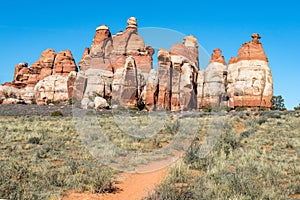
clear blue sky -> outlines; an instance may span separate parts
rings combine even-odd
[[[71,50],[77,62],[79,62],[84,48],[90,46],[94,35],[95,28],[100,24],[108,24],[112,33],[125,29],[127,17],[136,16],[140,27],[159,27],[172,29],[188,35],[193,34],[198,38],[199,42],[210,54],[214,48],[221,48],[227,62],[231,56],[236,56],[238,50],[242,43],[249,41],[252,33],[257,32],[261,34],[264,48],[266,52],[273,75],[275,95],[280,95],[284,97],[286,106],[291,109],[300,103],[300,55],[299,51],[300,43],[300,3],[296,1],[218,1],[150,1],[101,1],[97,0],[81,1],[60,1],[56,0],[48,1],[31,1],[12,0],[8,1],[1,1],[0,24],[0,83],[12,80],[15,65],[20,62],[27,62],[31,64],[39,59],[41,52],[47,48],[53,48],[56,52],[67,49]]]

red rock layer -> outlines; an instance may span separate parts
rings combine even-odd
[[[142,72],[147,73],[152,69],[152,56],[154,52],[153,48],[145,46],[144,40],[138,35],[137,30],[137,23],[136,18],[132,17],[127,20],[127,26],[125,31],[112,36],[110,32],[108,27],[103,25],[97,28],[93,42],[90,52],[86,49],[79,64],[80,69],[84,71],[88,69],[97,69],[106,70],[114,72],[118,70],[123,68],[126,62],[126,56],[133,56],[135,60],[137,68],[141,70]]]
[[[217,48],[218,49],[214,49],[211,57],[210,63],[217,62],[224,64],[226,67],[226,63],[224,57],[223,55],[222,57],[222,53],[221,49]]]
[[[164,49],[159,49],[158,54],[158,69],[159,89],[157,103],[157,107],[156,105],[157,110],[171,110],[171,79],[170,75],[171,71],[171,58],[168,51]]]
[[[77,67],[74,59],[71,52],[68,50],[60,52],[57,55],[53,49],[46,49],[42,54],[39,60],[29,67],[27,63],[21,63],[15,66],[14,79],[10,85],[17,88],[23,88],[27,86],[33,87],[41,80],[51,75],[56,74],[64,76],[68,76],[71,71],[77,71]],[[5,83],[8,84],[10,83]]]
[[[261,38],[259,34],[255,33],[253,34],[252,35],[252,41],[243,44],[241,48],[239,49],[238,53],[238,57],[232,57],[229,62],[229,64],[237,63],[238,61],[245,60],[262,60],[268,62],[268,59],[266,55],[262,46],[262,44],[259,39]]]

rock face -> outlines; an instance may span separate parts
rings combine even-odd
[[[238,53],[238,58],[231,58],[228,68],[228,84],[229,106],[233,108],[241,106],[246,107],[262,107],[271,108],[271,99],[273,95],[273,84],[271,71],[268,65],[268,60],[263,49],[260,40],[259,42],[260,36],[257,34],[252,34],[252,41],[247,43],[243,44]]]
[[[145,104],[145,106],[148,111],[152,111],[156,110],[156,107],[158,95],[158,84],[159,82],[158,77],[158,73],[153,68],[149,73],[148,78],[146,82],[146,86],[144,87],[143,96],[142,94],[143,100],[143,101]]]
[[[145,46],[144,41],[137,33],[137,23],[136,18],[132,17],[128,19],[127,24],[126,30],[124,32],[120,32],[112,36],[108,27],[104,25],[99,26],[96,30],[96,33],[90,51],[86,49],[83,54],[83,58],[79,64],[80,69],[84,71],[91,68],[96,69],[100,69],[115,72],[119,69],[122,69],[125,65],[127,56],[133,56],[137,66],[144,73],[148,73],[152,68],[152,56],[154,52],[153,48]]]
[[[55,75],[58,74],[56,75],[68,76],[70,72],[75,71],[77,72],[77,67],[74,59],[72,55],[71,51],[67,50],[65,51],[59,52],[56,56],[54,63],[53,69],[53,73],[51,74]]]
[[[71,52],[68,50],[60,52],[57,55],[54,50],[50,49],[46,49],[42,54],[39,60],[29,67],[27,63],[21,63],[15,66],[14,78],[13,82],[9,83],[5,83],[4,86],[8,86],[16,89],[13,94],[18,95],[18,99],[22,99],[26,103],[31,103],[36,102],[40,104],[44,104],[48,101],[66,101],[72,97],[73,90],[73,86],[76,79],[77,66]],[[6,88],[8,92],[12,90]]]
[[[173,46],[170,51],[171,63],[172,66],[170,75],[171,77],[171,110],[184,110],[193,109],[197,108],[197,101],[196,97],[197,85],[198,61],[198,43],[197,39],[193,36],[189,36],[184,39],[182,44],[177,43]]]
[[[137,18],[132,17],[127,20],[127,26],[125,32],[120,32],[114,35],[111,34],[108,27],[104,25],[97,27],[91,49],[86,49],[79,64],[81,71],[80,75],[77,77],[75,95],[81,99],[90,97],[94,92],[108,101],[112,100],[126,107],[135,107],[143,103],[142,92],[145,86],[148,75],[152,68],[152,56],[154,53],[154,48],[147,46],[145,46],[144,41],[138,34]],[[101,71],[102,75],[96,80],[91,73],[87,72],[90,70],[96,70]]]
[[[122,83],[120,90],[120,95],[119,97],[120,101],[120,105],[124,106],[125,107],[129,107],[133,108],[137,106],[139,96],[138,91],[138,82],[137,77],[138,79],[137,70],[137,69],[134,58],[131,56],[129,56],[126,60],[126,61]]]
[[[64,76],[56,75],[51,75],[42,80],[37,83],[34,89],[36,92],[36,100],[38,104],[45,104],[48,102],[67,101],[68,99],[68,89],[67,85],[68,77]]]
[[[72,53],[68,50],[57,53],[52,49],[48,49],[43,52],[39,60],[29,67],[27,63],[20,63],[15,68],[14,78],[13,82],[3,84],[0,88],[0,103],[28,103],[35,101],[40,104],[44,104],[48,102],[67,101],[74,97],[85,108],[104,109],[102,108],[122,106],[129,108],[145,108],[149,111],[160,110],[176,111],[202,109],[208,106],[227,106],[233,109],[240,106],[250,108],[266,107],[270,109],[273,92],[273,86],[272,77],[267,58],[261,43],[259,34],[252,34],[252,41],[242,45],[236,58],[231,58],[227,70],[225,60],[220,49],[215,49],[212,54],[211,59],[206,69],[199,70],[198,45],[197,39],[191,35],[184,38],[182,42],[174,44],[169,51],[165,49],[158,49],[158,70],[153,69],[152,64],[153,48],[145,45],[144,40],[138,34],[138,24],[136,18],[132,17],[127,20],[126,29],[113,35],[107,25],[101,25],[97,28],[90,48],[86,48],[79,63],[80,72],[78,72]]]
[[[22,63],[18,64],[15,68],[14,79],[12,85],[18,88],[23,88],[27,86],[33,87],[41,80],[48,76],[58,74],[58,75],[67,76],[72,71],[77,71],[77,67],[74,59],[71,52],[68,50],[60,52],[57,55],[53,49],[46,49],[42,54],[39,60],[29,67],[27,63]]]
[[[211,57],[211,60],[206,70],[199,71],[198,76],[198,97],[197,95],[198,103],[198,108],[202,108],[208,105],[223,106],[227,106],[228,102],[228,99],[226,91],[227,81],[227,73],[226,64],[224,58],[220,49],[215,49]]]
[[[158,75],[159,85],[157,105],[157,109],[160,110],[171,110],[171,66],[172,68],[171,62],[171,58],[168,51],[164,49],[160,49],[158,52]]]
[[[256,33],[255,33],[250,37],[252,37],[252,41],[245,43],[242,46],[239,50],[238,53],[238,57],[232,57],[229,62],[229,65],[232,64],[236,63],[243,60],[261,60],[267,62],[268,62],[268,60],[265,53],[261,43],[259,39],[261,39],[260,35]]]

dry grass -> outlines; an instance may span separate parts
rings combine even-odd
[[[176,199],[257,199],[284,199],[293,198],[299,196],[300,190],[299,184],[300,180],[299,152],[300,143],[299,139],[300,133],[300,123],[299,113],[291,112],[263,112],[259,113],[240,113],[233,116],[227,116],[223,129],[222,134],[214,148],[207,157],[201,159],[201,139],[196,140],[186,157],[171,169],[169,175],[159,187],[155,193],[151,194],[145,199],[149,200]],[[240,124],[245,124],[243,133],[236,129]],[[207,131],[203,126],[199,133],[198,139]],[[200,175],[191,174],[188,169],[198,170]]]
[[[113,171],[97,162],[97,160],[90,155],[79,139],[77,132],[75,131],[72,118],[68,117],[43,117],[33,116],[25,117],[0,117],[0,134],[1,138],[0,145],[0,198],[13,199],[50,199],[60,195],[65,191],[71,189],[78,191],[104,192],[113,190]]]
[[[178,133],[187,132],[195,126],[199,130],[185,158],[176,163],[165,180],[154,193],[145,199],[281,199],[285,199],[299,196],[300,188],[299,146],[300,116],[299,112],[263,112],[257,113],[245,112],[223,115],[221,121],[209,114],[201,114],[195,117],[186,117],[183,121],[176,115],[168,115],[163,122],[163,126],[156,124],[152,126],[153,135],[149,131],[142,129],[140,135],[134,135],[134,127],[129,135],[132,126],[125,127],[127,122],[122,123],[114,118],[110,113],[99,113],[87,112],[85,117],[55,117],[45,116],[0,117],[0,198],[13,199],[58,199],[68,190],[83,191],[89,191],[95,193],[111,192],[115,189],[113,176],[116,171],[102,165],[94,156],[90,148],[100,144],[102,140],[95,130],[101,129],[104,136],[108,138],[110,142],[123,151],[146,153],[162,149],[168,146]],[[129,113],[130,119],[139,127],[147,126],[152,121],[146,113],[133,111]],[[173,152],[165,151],[163,155],[153,154],[153,158],[137,158],[134,163],[128,163],[127,169],[156,160],[164,159],[164,156],[173,156]],[[216,143],[208,155],[204,156],[209,146],[201,146],[208,140]],[[114,149],[109,149],[104,153],[110,155],[116,153]],[[152,120],[159,121],[161,116],[155,116]],[[179,138],[179,142],[187,139],[184,135]],[[86,134],[82,134],[81,130],[74,123],[78,124]],[[185,124],[186,129],[180,129]]]

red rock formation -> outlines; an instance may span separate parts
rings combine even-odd
[[[126,30],[137,30],[138,25],[137,22],[136,18],[134,17],[130,17],[127,21],[127,25]]]
[[[153,48],[149,47],[145,47],[144,41],[137,33],[137,23],[136,18],[132,17],[127,20],[127,26],[125,31],[112,36],[107,26],[102,25],[96,29],[96,33],[93,42],[90,52],[86,49],[83,56],[82,61],[79,63],[80,69],[84,71],[91,68],[96,69],[106,70],[110,71],[115,72],[119,69],[123,68],[125,64],[127,56],[133,56],[135,60],[137,68],[142,70],[144,73],[148,73],[152,68],[152,56],[154,52]]]
[[[199,63],[198,58],[198,43],[197,39],[193,36],[188,36],[183,39],[183,44],[176,44],[171,48],[170,52],[172,65],[171,82],[172,87],[171,88],[172,93],[171,98],[171,110],[175,111],[180,110],[188,110],[197,108],[197,102],[196,91],[198,67]]]
[[[134,58],[130,56],[126,59],[125,70],[125,74],[123,84],[121,87],[120,96],[120,105],[127,107],[133,108],[137,107],[138,99],[138,93],[137,70],[135,63]]]
[[[259,40],[260,38],[259,34],[252,34],[252,41],[242,45],[238,52],[238,57],[231,60],[228,67],[228,87],[227,92],[229,96],[229,106],[233,108],[242,106],[243,107],[253,108],[254,107],[262,107],[271,108],[271,99],[273,95],[273,84],[271,71],[268,65],[268,60],[265,53]]]
[[[38,81],[43,79],[46,77],[51,75],[52,73],[53,66],[56,55],[55,51],[52,49],[46,49],[42,54],[39,60],[33,64],[30,68],[30,74],[29,79],[27,84],[31,86],[34,86]]]
[[[13,82],[20,81],[18,80],[24,78],[22,77],[24,74],[28,74],[29,70],[28,69],[28,63],[21,63],[17,65],[16,65],[14,73],[14,77]],[[23,71],[20,73],[19,73],[22,69]],[[18,76],[19,74],[19,78]]]
[[[85,49],[79,65],[81,71],[77,73],[77,68],[73,57],[70,51],[63,51],[56,54],[53,49],[48,49],[43,52],[39,60],[30,67],[24,62],[15,67],[14,79],[12,83],[6,83],[0,89],[0,102],[15,102],[15,100],[6,101],[3,93],[15,91],[27,102],[35,96],[38,103],[44,103],[48,100],[67,100],[73,96],[78,99],[85,108],[105,105],[110,100],[118,100],[123,107],[133,107],[144,105],[147,110],[170,110],[174,111],[200,109],[207,105],[217,105],[224,106],[228,105],[233,108],[240,106],[250,107],[270,107],[273,89],[272,75],[268,65],[268,60],[261,44],[259,34],[253,34],[251,42],[246,43],[239,49],[237,58],[231,58],[227,71],[225,61],[221,49],[215,49],[212,54],[210,62],[206,70],[199,70],[198,49],[198,40],[193,36],[184,37],[182,44],[177,43],[171,47],[170,52],[161,48],[158,53],[158,73],[152,67],[152,57],[155,51],[151,46],[145,46],[144,40],[138,34],[138,24],[136,18],[132,17],[127,20],[127,26],[125,31],[112,35],[108,27],[104,25],[98,26],[91,47]]]
[[[86,86],[87,81],[87,77],[85,76],[83,71],[81,71],[77,73],[76,81],[75,81],[73,89],[73,94],[72,96],[79,101],[81,101],[83,98]]]
[[[24,63],[18,64],[15,68],[14,78],[12,86],[19,88],[23,88],[27,86],[29,87],[33,87],[41,80],[53,74],[59,74],[57,75],[67,76],[72,71],[77,71],[77,67],[75,63],[74,59],[70,51],[68,50],[60,52],[56,55],[55,51],[52,49],[46,49],[42,54],[39,60],[32,65],[28,69],[28,64]]]
[[[88,69],[98,69],[112,71],[111,59],[111,52],[113,48],[111,34],[108,27],[104,25],[102,25],[95,29],[97,30],[96,31],[90,51],[88,48],[86,48],[82,57],[82,59],[79,63],[79,68],[83,71],[87,70]]]
[[[156,109],[159,110],[171,110],[171,75],[170,77],[171,69],[171,58],[168,51],[164,49],[159,49],[158,54],[158,73],[159,85],[159,89],[157,103]]]
[[[217,62],[221,63],[226,66],[226,62],[225,61],[224,56],[222,56],[222,52],[221,49],[217,48],[218,49],[214,49],[213,52],[212,56],[211,57],[210,63]]]
[[[68,76],[67,84],[68,92],[68,99],[72,99],[74,91],[75,83],[76,81],[76,77],[77,75],[75,71],[71,72],[70,72]]]
[[[232,57],[229,62],[229,64],[237,63],[238,61],[245,60],[262,60],[268,62],[266,55],[262,46],[262,43],[258,40],[261,38],[259,34],[255,33],[253,34],[252,35],[252,41],[243,44],[241,48],[239,49],[238,53],[238,57]]]
[[[89,48],[85,48],[84,52],[81,59],[82,60],[88,55],[90,54],[90,49]]]
[[[55,74],[64,76],[68,76],[69,73],[73,71],[77,72],[78,71],[77,68],[75,61],[71,52],[72,51],[66,50],[65,51],[59,52],[56,56],[54,63],[53,72],[52,74],[55,75]]]
[[[109,29],[106,25],[102,25],[98,27],[97,26],[96,31],[92,45],[91,50],[92,51],[98,46],[104,45],[103,44],[103,42],[107,39],[111,37],[111,34]]]
[[[145,88],[143,100],[145,102],[145,106],[148,111],[152,111],[156,109],[156,105],[158,93],[158,75],[156,70],[152,69],[149,74],[148,77]]]

